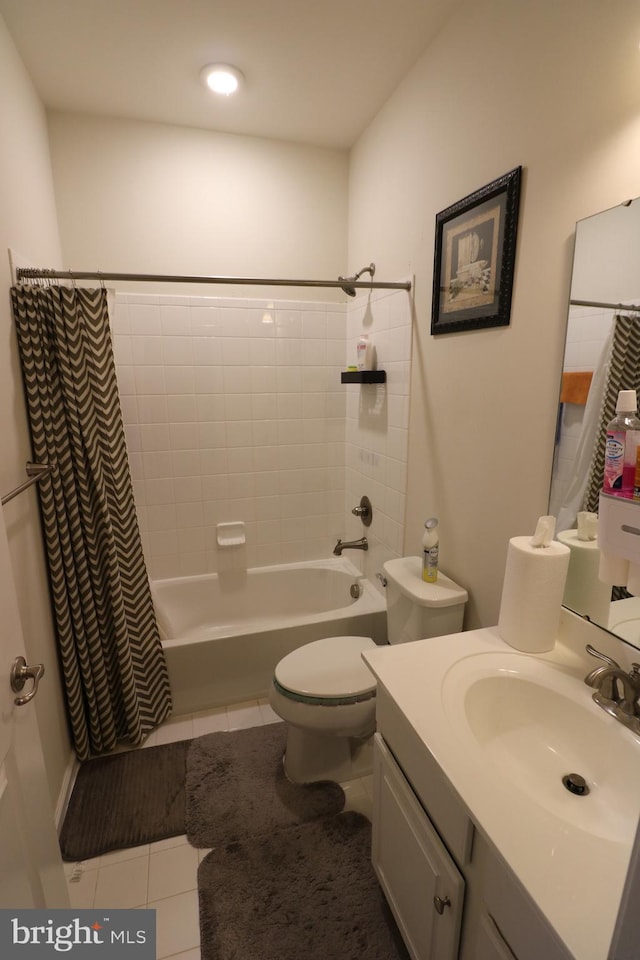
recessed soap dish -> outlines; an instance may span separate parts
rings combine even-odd
[[[216,537],[218,545],[222,547],[226,547],[242,545],[246,543],[245,526],[244,521],[217,523],[216,530]]]

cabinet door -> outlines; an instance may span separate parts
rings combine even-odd
[[[379,734],[376,734],[374,749],[374,794],[372,859],[377,875],[405,942],[413,960],[455,960],[458,953],[464,891],[464,880]]]
[[[483,913],[479,924],[473,960],[516,960],[512,952],[502,937],[491,918]]]

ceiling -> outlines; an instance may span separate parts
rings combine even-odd
[[[146,120],[348,149],[428,45],[460,0],[169,0],[0,0],[0,12],[47,109]],[[246,75],[243,91],[237,98],[216,98],[200,83],[200,70],[206,64],[220,61],[234,64]]]

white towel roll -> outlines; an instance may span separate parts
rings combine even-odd
[[[532,539],[529,535],[512,538],[509,543],[498,625],[499,634],[509,645],[521,651],[531,653],[541,653],[552,649],[555,645],[571,552],[568,546],[553,540],[548,546],[532,546]]]
[[[571,554],[563,600],[563,604],[573,611],[587,617],[593,622],[606,627],[609,619],[611,596],[611,586],[599,579],[600,552],[597,540],[583,540],[576,529],[559,532],[557,536],[558,540],[569,547]]]

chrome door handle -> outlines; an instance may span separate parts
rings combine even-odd
[[[37,692],[39,682],[44,675],[45,669],[43,664],[38,664],[31,666],[27,665],[25,658],[21,656],[17,656],[13,663],[10,674],[10,683],[12,691],[19,694],[23,689],[27,680],[32,678],[33,682],[33,686],[30,692],[24,696],[16,697],[14,700],[15,705],[20,706],[24,705],[31,701],[35,696]]]

